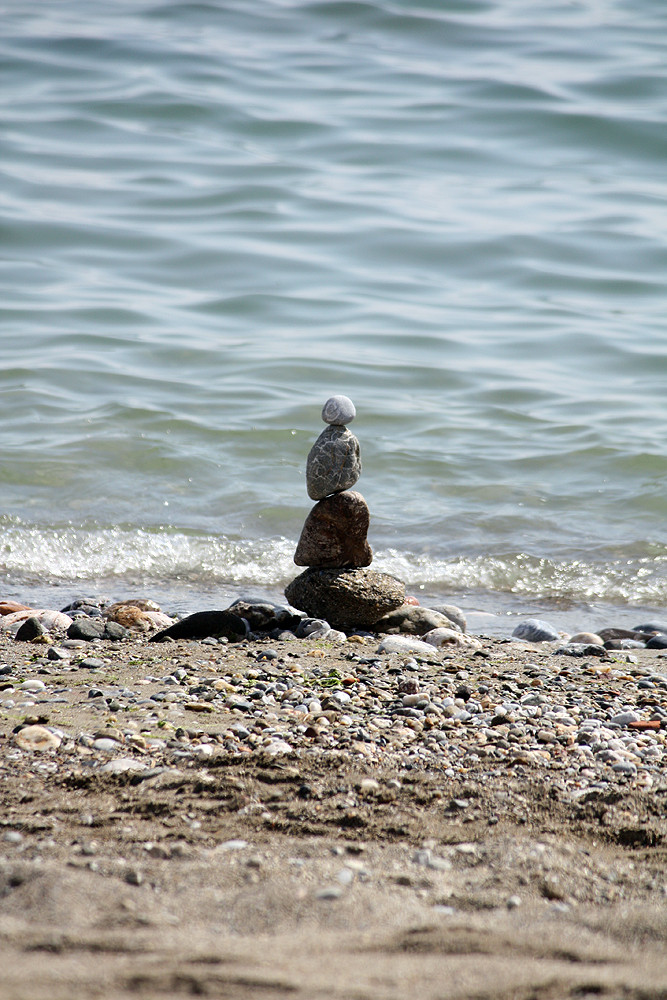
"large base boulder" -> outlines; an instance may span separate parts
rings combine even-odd
[[[310,568],[292,581],[284,591],[289,604],[315,618],[323,618],[334,628],[370,628],[387,613],[403,605],[405,598],[405,585],[393,576],[365,569],[326,569]]]

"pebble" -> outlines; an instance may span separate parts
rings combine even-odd
[[[40,692],[45,690],[46,686],[44,682],[38,679],[30,679],[21,683],[20,688],[21,690],[31,692]]]
[[[197,644],[172,648],[153,676],[137,668],[129,688],[114,682],[114,651],[105,659],[87,658],[75,665],[97,670],[96,686],[62,685],[70,669],[55,668],[28,651],[24,666],[3,672],[6,694],[38,695],[40,710],[63,695],[89,701],[92,712],[118,712],[115,722],[102,714],[88,733],[66,733],[42,724],[45,715],[23,716],[27,724],[11,735],[16,761],[28,761],[19,751],[52,750],[40,766],[56,769],[74,753],[103,774],[172,775],[175,763],[183,758],[184,768],[205,765],[216,752],[292,758],[275,762],[285,769],[301,756],[326,750],[351,754],[370,768],[376,762],[420,770],[436,766],[447,776],[473,771],[551,769],[572,795],[609,784],[648,787],[663,774],[667,759],[664,700],[667,674],[659,652],[647,657],[606,651],[601,663],[597,643],[568,643],[588,650],[585,656],[565,658],[556,654],[556,645],[535,652],[533,663],[512,663],[517,647],[502,640],[483,640],[483,658],[471,656],[472,648],[436,648],[409,634],[383,636],[375,653],[376,636],[366,634],[367,645],[328,643],[326,667],[313,636],[330,627],[324,619],[309,619],[290,610],[263,605],[254,622],[289,624],[293,641],[289,653],[277,638],[247,645],[247,667],[225,667],[226,647]],[[362,777],[354,792],[361,801],[394,793],[394,785]],[[475,798],[445,799],[442,808],[464,820],[475,816]],[[451,862],[430,852],[414,863],[445,871]],[[163,740],[139,731],[144,719],[165,726]],[[2,707],[9,712],[15,699],[6,697]],[[102,755],[123,754],[134,747],[138,757]],[[67,653],[88,645],[81,639]],[[602,638],[599,632],[574,636]],[[247,616],[256,615],[248,603]]]
[[[597,634],[589,632],[579,632],[569,638],[569,643],[573,644],[594,645],[601,646],[604,644],[604,640]]]
[[[443,627],[439,627],[426,632],[422,637],[423,641],[435,647],[448,646],[479,645],[478,641],[471,637],[451,628]]]
[[[50,646],[47,652],[47,659],[54,661],[62,661],[69,660],[71,655],[68,649],[56,646]]]
[[[344,425],[350,423],[356,417],[356,409],[351,399],[344,395],[334,395],[327,400],[324,405],[322,411],[322,419],[325,423],[333,425]]]
[[[511,636],[531,642],[544,642],[557,641],[560,637],[556,629],[546,622],[539,619],[528,619],[518,624]]]
[[[22,749],[37,752],[59,749],[62,741],[61,737],[50,730],[40,725],[29,725],[22,728],[14,734],[14,743]]]
[[[132,772],[139,772],[149,769],[147,764],[134,758],[127,757],[123,757],[107,762],[99,768],[99,773],[103,773],[116,774]]]
[[[18,629],[15,635],[16,641],[25,641],[29,642],[33,641],[37,638],[46,634],[47,630],[37,617],[28,617]]]
[[[434,646],[420,639],[402,635],[390,635],[383,639],[377,647],[377,653],[396,653],[403,654],[414,653],[424,656],[434,656]]]
[[[111,752],[117,750],[119,745],[118,742],[110,738],[98,738],[93,741],[92,745],[92,749],[105,752]]]
[[[344,890],[342,886],[329,886],[323,888],[316,892],[315,897],[317,900],[326,901],[331,901],[339,899],[343,894]]]

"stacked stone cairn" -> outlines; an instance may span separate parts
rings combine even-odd
[[[360,447],[357,438],[346,426],[357,416],[355,406],[347,396],[337,394],[326,401],[321,416],[327,425],[314,444],[307,458],[306,483],[309,497],[317,502],[305,521],[294,557],[296,565],[309,567],[288,585],[284,593],[292,606],[315,618],[322,618],[335,629],[370,628],[388,613],[404,605],[406,588],[401,581],[389,575],[368,570],[372,560],[372,551],[367,540],[370,517],[368,507],[362,495],[352,490],[361,473]]]

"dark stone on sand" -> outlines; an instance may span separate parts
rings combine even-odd
[[[370,517],[367,504],[359,492],[343,491],[321,500],[313,507],[304,524],[294,558],[295,565],[322,568],[359,568],[369,566],[372,561],[372,551],[367,540]]]
[[[667,634],[660,634],[652,637],[646,643],[646,649],[663,649],[667,648]]]
[[[289,608],[267,602],[255,601],[245,598],[239,598],[231,604],[227,610],[237,615],[246,621],[250,630],[254,632],[268,632],[276,629],[289,630],[296,628],[301,620],[301,616],[293,613]]]
[[[556,654],[568,655],[573,657],[592,656],[597,656],[601,657],[605,656],[607,651],[605,646],[596,644],[576,643],[569,643],[557,649]]]
[[[60,610],[64,613],[68,614],[72,617],[74,612],[79,612],[94,617],[99,617],[101,614],[101,603],[91,598],[81,598],[73,601],[66,607]]]
[[[131,635],[131,632],[121,624],[114,621],[106,621],[104,629],[103,638],[114,641],[119,641]]]
[[[388,634],[398,634],[423,635],[435,628],[454,628],[458,630],[459,626],[445,615],[432,609],[419,606],[406,605],[391,612],[375,623],[376,631]]]
[[[609,627],[597,631],[597,635],[605,642],[612,640],[632,639],[636,638],[636,630],[630,630],[622,628]]]
[[[558,632],[548,623],[538,619],[529,619],[520,623],[513,631],[512,636],[516,638],[531,642],[555,641],[560,639]]]
[[[662,623],[648,623],[636,627],[634,631],[642,633],[667,633],[667,624]]]
[[[198,612],[176,622],[172,625],[150,637],[149,642],[158,642],[168,639],[201,639],[211,637],[219,638],[223,636],[232,641],[237,641],[247,634],[246,624],[241,616],[228,610],[213,610]]]
[[[335,629],[373,626],[382,617],[403,604],[405,597],[405,585],[393,576],[364,569],[322,569],[310,568],[300,575],[287,586],[285,594],[290,604],[316,618],[323,618]]]
[[[66,632],[69,640],[79,640],[92,641],[96,639],[103,639],[115,641],[119,641],[130,635],[129,631],[119,624],[114,622],[106,622],[100,617],[91,618],[86,616],[76,617]]]
[[[605,649],[610,650],[628,650],[645,648],[645,642],[628,638],[621,639],[610,639],[605,641],[604,644]]]
[[[67,630],[67,635],[69,639],[75,639],[89,641],[102,638],[105,630],[105,622],[100,618],[95,618],[81,617],[74,620]]]
[[[24,621],[15,634],[14,639],[18,641],[32,641],[36,638],[47,633],[47,629],[42,624],[37,617],[29,617]]]

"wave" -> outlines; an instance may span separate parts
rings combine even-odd
[[[280,536],[252,540],[184,531],[166,527],[150,529],[127,526],[37,526],[14,521],[4,526],[0,551],[0,576],[8,584],[94,584],[100,581],[122,585],[165,586],[207,589],[216,586],[260,588],[272,592],[279,592],[301,570],[292,563],[296,540]],[[591,552],[561,559],[540,557],[523,552],[459,555],[443,558],[390,548],[376,551],[372,569],[398,576],[417,596],[421,591],[432,597],[485,601],[515,599],[514,603],[606,604],[621,606],[667,606],[667,546],[653,545],[636,552]]]

